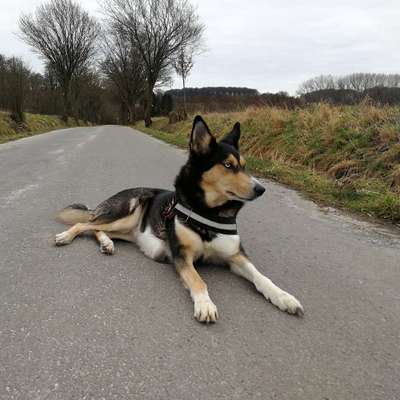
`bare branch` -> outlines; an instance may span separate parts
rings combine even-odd
[[[104,11],[107,16],[109,25],[117,28],[127,36],[137,50],[145,65],[146,81],[147,85],[145,118],[147,123],[151,123],[150,115],[151,111],[154,86],[169,74],[171,64],[181,49],[198,45],[201,39],[205,27],[200,23],[194,8],[187,0],[105,0],[103,6]]]
[[[19,20],[20,36],[37,53],[48,63],[55,72],[60,85],[63,89],[65,106],[65,118],[71,115],[70,92],[71,79],[80,75],[88,66],[95,54],[95,42],[99,33],[99,26],[95,20],[76,3],[71,0],[53,0],[38,7],[34,15],[22,15]]]

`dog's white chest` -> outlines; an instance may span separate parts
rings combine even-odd
[[[153,233],[149,225],[144,232],[141,232],[139,227],[135,233],[135,241],[146,256],[153,259],[159,259],[169,255],[164,241],[156,237]]]
[[[211,241],[204,244],[204,258],[221,258],[225,259],[239,253],[240,239],[239,235],[218,234],[216,238]]]

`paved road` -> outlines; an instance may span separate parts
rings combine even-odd
[[[96,399],[213,399],[400,400],[400,236],[381,227],[352,219],[332,210],[323,210],[287,188],[268,182],[266,195],[248,205],[240,216],[242,239],[255,264],[275,282],[297,296],[305,306],[306,316],[301,319],[284,314],[269,304],[247,283],[223,268],[201,267],[201,271],[222,318],[213,326],[204,326],[193,320],[191,299],[179,282],[172,267],[148,260],[131,244],[119,242],[114,257],[103,256],[92,238],[79,238],[70,246],[55,248],[51,238],[64,227],[52,219],[57,208],[79,200],[92,206],[122,188],[144,185],[171,187],[174,177],[185,158],[183,152],[132,130],[119,126],[64,130],[0,145],[0,399],[42,400]]]

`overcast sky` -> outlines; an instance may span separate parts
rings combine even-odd
[[[373,72],[400,73],[400,0],[276,0],[192,0],[197,6],[202,22],[206,25],[205,40],[207,51],[198,57],[187,86],[243,86],[255,88],[262,92],[287,91],[294,94],[299,84],[310,77],[322,74],[345,74],[355,72]],[[1,0],[0,23],[0,52],[8,56],[15,55],[23,57],[33,69],[41,71],[42,62],[16,37],[18,16],[23,12],[31,12],[43,0]],[[80,4],[94,15],[98,15],[99,8],[96,0],[78,0]],[[173,87],[181,87],[177,79]]]

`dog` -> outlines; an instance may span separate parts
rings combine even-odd
[[[271,280],[259,272],[249,259],[243,249],[237,229],[236,216],[246,202],[254,200],[263,194],[265,189],[257,180],[245,171],[245,159],[239,153],[240,124],[236,122],[231,132],[218,142],[201,116],[195,116],[190,139],[188,160],[175,179],[175,191],[150,188],[137,188],[124,190],[107,199],[92,210],[81,204],[70,205],[59,212],[57,219],[73,227],[55,236],[55,245],[65,245],[71,243],[76,236],[85,232],[93,232],[100,245],[100,250],[106,254],[114,254],[113,238],[136,243],[146,256],[158,261],[168,261],[173,263],[184,285],[189,291],[194,304],[194,318],[201,322],[215,322],[219,317],[217,308],[209,296],[207,286],[194,267],[194,263],[199,260],[218,260],[227,264],[232,272],[252,282],[256,288],[269,301],[283,311],[300,316],[304,313],[302,305],[295,297],[276,286]]]

